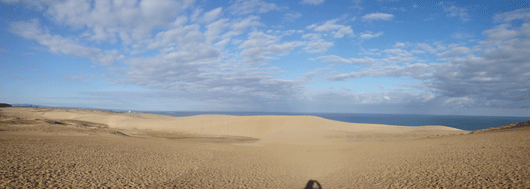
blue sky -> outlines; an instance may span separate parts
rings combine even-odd
[[[526,1],[478,1],[400,0],[352,1],[308,0],[292,1],[240,0],[225,1],[187,0],[181,1],[65,0],[0,0],[0,102],[117,109],[176,111],[253,111],[310,112],[389,113],[412,114],[530,116],[530,8]]]

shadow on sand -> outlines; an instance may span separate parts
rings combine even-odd
[[[322,188],[319,182],[315,180],[309,180],[304,189],[317,189],[322,189]],[[316,188],[315,188],[315,184],[316,184]]]

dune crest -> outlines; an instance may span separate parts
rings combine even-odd
[[[219,115],[200,115],[185,117],[177,117],[148,114],[138,115],[79,109],[54,109],[22,108],[8,108],[1,111],[5,113],[22,117],[48,119],[69,119],[104,124],[111,128],[132,136],[146,134],[157,136],[165,135],[167,138],[182,136],[223,137],[232,136],[258,139],[264,143],[322,143],[346,141],[380,141],[424,138],[432,135],[461,134],[468,132],[459,129],[442,126],[423,126],[419,127],[350,123],[336,121],[314,116],[241,116]]]

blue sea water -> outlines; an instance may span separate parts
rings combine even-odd
[[[362,123],[381,124],[407,126],[416,126],[435,125],[446,126],[471,131],[515,123],[526,121],[530,120],[530,117],[477,116],[466,116],[444,115],[429,115],[407,114],[370,114],[348,113],[291,113],[269,112],[184,112],[163,111],[159,112],[144,112],[147,113],[180,117],[198,115],[213,114],[245,116],[262,115],[310,115],[338,121],[354,123]]]
[[[310,115],[338,121],[354,123],[384,124],[388,125],[411,126],[418,126],[435,125],[446,126],[469,131],[484,129],[521,122],[525,122],[530,120],[530,117],[495,116],[478,116],[456,115],[432,115],[410,114],[373,114],[351,113],[293,113],[271,112],[242,112],[200,111],[191,111],[187,112],[181,111],[150,111],[146,113],[179,117],[209,114],[231,115],[242,116],[267,115]],[[27,104],[14,104],[13,106],[56,108],[75,108],[99,110],[104,110],[106,109],[101,109],[77,107],[63,107],[39,106]],[[108,110],[106,111],[125,112],[129,112],[122,110]],[[137,111],[132,113],[139,113]]]

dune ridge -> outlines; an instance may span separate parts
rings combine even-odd
[[[130,135],[138,135],[142,133],[161,133],[178,135],[222,136],[244,137],[258,139],[263,142],[302,143],[315,143],[338,142],[330,139],[349,139],[391,140],[420,138],[432,135],[453,134],[462,134],[468,132],[459,129],[442,126],[422,126],[418,127],[396,126],[377,124],[369,124],[349,123],[330,120],[314,116],[242,116],[220,115],[200,115],[185,117],[177,117],[149,114],[136,115],[124,113],[112,113],[108,112],[78,109],[30,109],[23,111],[19,108],[9,108],[4,112],[23,117],[37,117],[43,119],[69,119],[104,124],[111,128]]]

